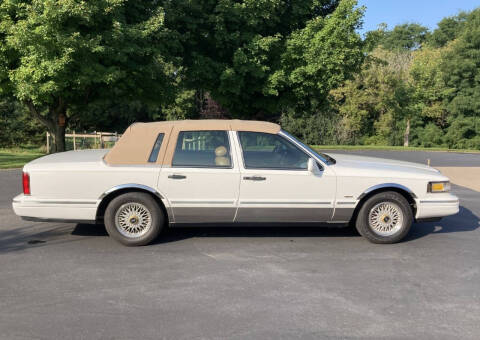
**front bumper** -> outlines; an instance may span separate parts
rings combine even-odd
[[[458,197],[452,194],[448,193],[444,193],[440,194],[429,194],[427,197],[416,199],[416,214],[415,218],[418,220],[443,217],[455,214],[459,212],[459,201]]]

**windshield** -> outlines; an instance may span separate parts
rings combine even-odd
[[[313,149],[307,145],[306,145],[298,139],[287,132],[281,129],[282,133],[283,133],[300,145],[304,148],[308,150],[308,151],[316,156],[321,159],[328,165],[336,164],[336,160],[328,155],[324,153],[318,152]]]

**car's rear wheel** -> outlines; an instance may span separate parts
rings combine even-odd
[[[386,244],[399,242],[407,235],[413,222],[413,212],[407,200],[400,194],[396,192],[381,192],[367,199],[359,211],[356,222],[356,228],[360,234],[373,243],[382,243]]]
[[[106,229],[110,236],[125,245],[130,246],[137,246],[146,245],[150,243],[158,236],[162,229],[165,222],[164,214],[153,197],[146,193],[136,192],[130,192],[119,196],[115,198],[108,204],[104,218]]]

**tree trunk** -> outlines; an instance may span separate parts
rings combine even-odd
[[[49,131],[52,135],[53,139],[52,151],[55,152],[61,152],[66,151],[65,144],[65,127],[64,125],[62,126],[57,123],[54,131]]]
[[[66,110],[63,101],[59,98],[57,107],[49,110],[49,114],[45,116],[39,113],[37,109],[31,101],[26,101],[25,103],[34,117],[44,124],[49,132],[53,138],[53,142],[50,151],[54,153],[57,152],[62,152],[66,150],[65,145],[65,131],[67,123]]]
[[[410,125],[410,118],[408,118],[404,136],[404,146],[407,147],[409,146],[409,141]]]

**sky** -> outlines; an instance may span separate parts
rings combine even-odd
[[[408,23],[419,23],[433,30],[441,19],[447,16],[451,16],[456,14],[462,10],[468,11],[480,6],[480,0],[359,0],[358,3],[367,7],[364,18],[364,24],[361,33],[376,29],[378,24],[383,22],[387,23],[390,29],[399,24]]]

